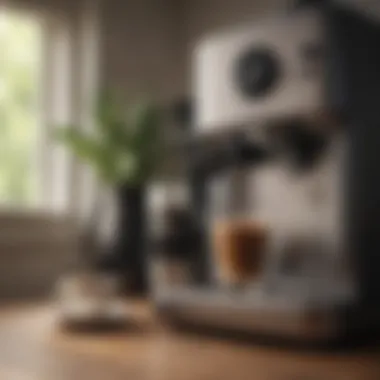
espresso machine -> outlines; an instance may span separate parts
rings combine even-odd
[[[190,207],[201,230],[194,281],[167,286],[152,285],[153,297],[159,315],[174,323],[239,333],[244,335],[253,334],[315,342],[328,342],[372,333],[380,327],[380,116],[380,27],[376,21],[340,1],[308,2],[286,13],[236,29],[223,31],[202,40],[194,53],[194,109],[189,176]],[[237,216],[265,224],[269,232],[266,247],[260,259],[260,273],[244,288],[225,287],[218,277],[213,230],[218,220]]]

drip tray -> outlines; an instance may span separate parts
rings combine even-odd
[[[292,296],[283,294],[269,295],[265,294],[261,291],[231,291],[214,289],[179,288],[162,291],[155,295],[155,301],[159,313],[170,320],[201,327],[226,330],[239,333],[249,333],[295,339],[318,340],[327,340],[336,336],[340,335],[338,316],[339,311],[344,304],[344,298],[340,295],[326,297],[317,301],[306,295]]]

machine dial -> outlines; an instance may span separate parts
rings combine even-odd
[[[275,55],[271,50],[262,48],[252,48],[241,55],[235,66],[235,82],[239,90],[245,96],[251,98],[257,98],[267,95],[273,88],[280,79],[280,64],[277,57]]]

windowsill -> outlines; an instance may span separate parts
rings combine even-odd
[[[16,224],[21,221],[22,224],[41,223],[59,222],[63,221],[73,223],[78,219],[73,215],[67,212],[59,211],[54,210],[45,208],[37,208],[10,207],[0,206],[0,223],[8,224],[9,221],[11,225]]]

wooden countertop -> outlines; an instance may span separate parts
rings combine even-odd
[[[137,328],[122,333],[92,334],[75,334],[62,331],[58,328],[54,308],[48,305],[23,305],[0,308],[0,380],[11,380],[144,380],[246,380],[380,380],[380,353],[326,354],[305,352],[248,345],[218,340],[214,338],[203,338],[166,331],[155,322],[149,307],[143,303],[133,303],[132,312],[137,322]]]

